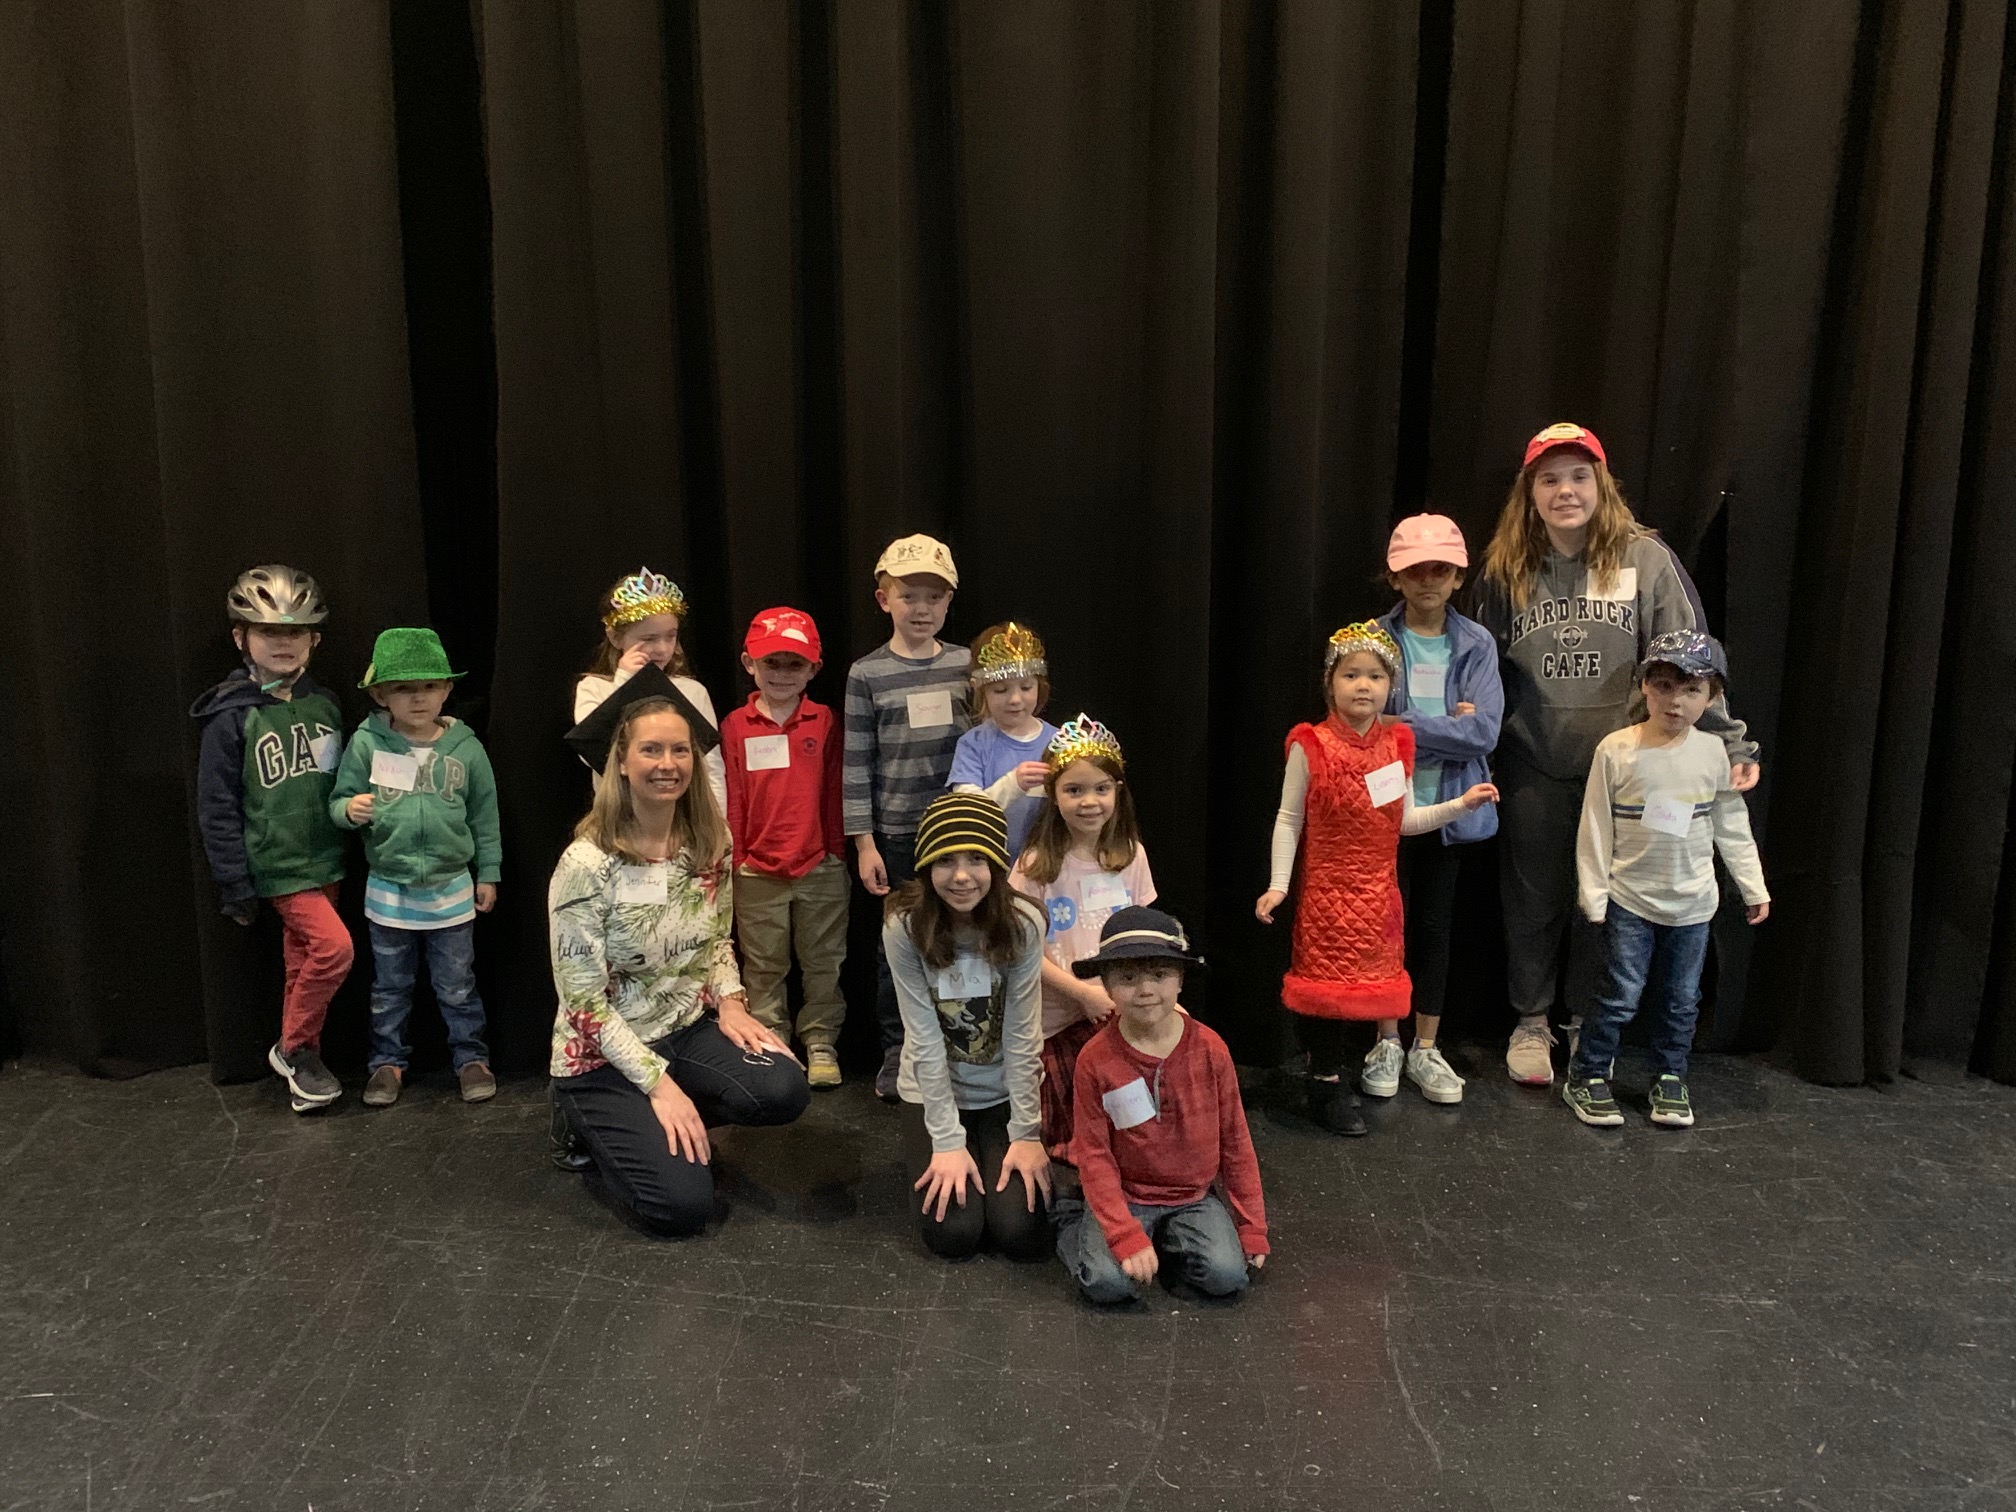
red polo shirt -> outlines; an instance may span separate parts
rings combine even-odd
[[[827,855],[843,856],[845,851],[840,802],[843,739],[831,709],[806,698],[781,728],[763,710],[760,694],[752,693],[746,705],[729,713],[720,725],[727,779],[728,815],[736,866],[767,876],[795,879],[807,875]],[[779,748],[771,743],[781,735],[788,764],[776,766]],[[750,741],[762,742],[754,751],[759,769],[751,769]]]

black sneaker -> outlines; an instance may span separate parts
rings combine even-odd
[[[1684,1080],[1674,1074],[1663,1074],[1654,1081],[1649,1096],[1649,1119],[1656,1125],[1672,1127],[1692,1127],[1694,1120],[1688,1088]]]
[[[1308,1112],[1311,1119],[1325,1130],[1343,1137],[1361,1137],[1368,1132],[1358,1097],[1341,1079],[1334,1081],[1313,1078],[1308,1085]]]
[[[594,1162],[585,1143],[574,1131],[561,1108],[555,1103],[552,1107],[549,1129],[550,1159],[556,1169],[569,1174],[581,1174],[590,1170]]]
[[[900,1068],[901,1048],[900,1044],[887,1049],[881,1066],[875,1078],[874,1087],[875,1095],[884,1102],[893,1103],[899,1101],[898,1080]]]
[[[301,1113],[326,1107],[342,1096],[342,1087],[312,1048],[302,1047],[287,1053],[277,1041],[268,1052],[269,1066],[287,1082],[293,1111]]]
[[[1578,1078],[1571,1075],[1563,1081],[1562,1098],[1581,1121],[1592,1126],[1614,1127],[1623,1125],[1623,1116],[1612,1095],[1606,1080],[1594,1077]]]

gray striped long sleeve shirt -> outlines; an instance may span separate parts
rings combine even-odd
[[[885,644],[854,663],[847,679],[844,707],[843,826],[849,836],[869,833],[902,836],[914,834],[924,808],[945,790],[958,739],[969,726],[968,700],[971,657],[967,647],[941,643],[938,655],[925,661],[900,657]]]

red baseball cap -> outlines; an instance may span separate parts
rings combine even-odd
[[[814,663],[822,660],[820,637],[812,617],[787,606],[762,610],[754,618],[745,637],[745,652],[754,659],[780,653],[796,654]]]
[[[1589,430],[1571,422],[1561,422],[1546,427],[1531,438],[1526,447],[1523,466],[1530,466],[1539,457],[1549,450],[1564,446],[1577,446],[1587,451],[1607,467],[1607,455],[1600,440]]]

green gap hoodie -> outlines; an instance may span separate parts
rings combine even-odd
[[[243,667],[198,699],[190,714],[204,723],[198,778],[199,826],[222,900],[228,904],[254,896],[275,897],[311,890],[339,880],[345,875],[345,838],[328,820],[327,801],[341,739],[342,714],[333,697],[303,673],[284,702],[262,691]]]
[[[372,784],[373,758],[379,751],[409,755],[415,748],[392,728],[389,715],[380,709],[359,725],[344,754],[326,807],[330,818],[344,829],[355,829],[346,812],[351,797],[367,792],[373,795],[373,820],[363,828],[364,847],[371,874],[403,887],[429,887],[451,882],[474,866],[476,882],[495,884],[501,876],[501,845],[494,771],[480,742],[466,724],[444,717],[445,728],[434,744],[434,758],[422,767],[412,792]]]

